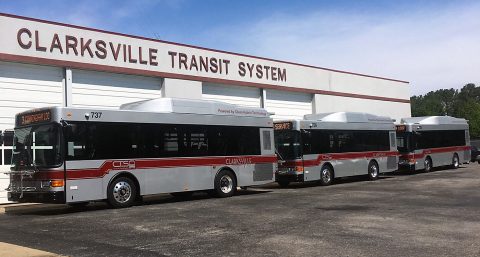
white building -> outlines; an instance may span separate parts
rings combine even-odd
[[[404,81],[323,68],[222,51],[99,30],[5,14],[0,15],[0,131],[14,127],[14,114],[28,109],[54,105],[82,107],[117,108],[124,103],[160,97],[172,97],[202,99],[211,99],[250,106],[260,106],[275,114],[274,118],[298,118],[311,113],[345,111],[366,112],[398,119],[410,116],[409,83]],[[2,146],[1,162],[4,171],[10,160],[11,146]],[[7,180],[0,174],[0,190],[7,186]],[[0,203],[4,196],[0,191]]]

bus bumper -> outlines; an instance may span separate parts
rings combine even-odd
[[[398,166],[398,170],[401,171],[411,171],[411,172],[415,171],[415,164],[399,164]]]
[[[304,182],[304,175],[302,174],[281,174],[283,175],[276,174],[275,179],[276,182],[282,181],[295,182]]]
[[[63,191],[41,192],[35,191],[37,192],[23,192],[23,196],[24,197],[20,198],[21,194],[20,192],[8,192],[8,200],[23,203],[65,203],[65,194]]]

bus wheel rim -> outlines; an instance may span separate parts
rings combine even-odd
[[[426,159],[425,162],[425,168],[427,171],[430,170],[430,163],[428,159]]]
[[[459,161],[457,156],[454,156],[454,165],[455,167],[459,167]]]
[[[221,177],[220,182],[220,189],[223,193],[227,194],[231,192],[233,188],[233,181],[231,177],[227,175],[225,175]]]
[[[119,203],[125,203],[129,201],[131,197],[132,193],[132,189],[129,183],[128,183],[124,181],[119,181],[121,182],[116,183],[113,189],[113,195],[115,200]]]
[[[377,165],[372,165],[370,169],[371,175],[373,177],[377,177],[378,175],[378,170],[376,166]]]
[[[324,169],[322,172],[322,180],[327,183],[330,182],[331,178],[330,171],[328,169]]]

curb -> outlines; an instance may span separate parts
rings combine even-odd
[[[62,257],[62,255],[60,255],[53,253],[36,249],[17,245],[8,243],[0,242],[0,255],[3,256],[20,257],[24,256],[37,257]]]
[[[39,211],[61,209],[66,208],[65,205],[61,204],[51,204],[31,203],[12,203],[8,204],[4,204],[0,205],[0,214],[12,213],[16,213],[28,211]]]

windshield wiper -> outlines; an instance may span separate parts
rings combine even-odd
[[[277,150],[275,147],[275,152],[280,159],[281,164],[282,163],[286,162],[286,161],[283,157]]]

